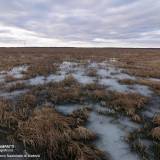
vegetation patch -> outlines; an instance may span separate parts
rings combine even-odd
[[[27,78],[39,76],[46,76],[50,74],[56,73],[57,69],[57,67],[54,63],[53,65],[53,62],[44,62],[46,63],[42,62],[38,62],[40,63],[37,63],[30,65],[27,71],[25,72],[26,76],[25,78]]]
[[[119,83],[127,85],[131,85],[136,84],[144,85],[150,87],[153,91],[159,95],[160,93],[160,82],[158,81],[154,81],[147,79],[143,79],[133,80],[129,79],[125,79],[123,80],[119,80]]]

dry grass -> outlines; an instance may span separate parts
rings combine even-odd
[[[135,116],[136,111],[140,109],[148,102],[148,98],[135,93],[126,93],[110,92],[112,93],[108,94],[108,100],[106,102],[108,105],[109,106],[118,110],[120,110],[126,112],[127,115],[131,116]],[[136,118],[137,116],[134,118],[138,119],[140,118]]]
[[[87,71],[87,75],[91,77],[96,77],[97,75],[97,70],[95,69],[90,69]]]
[[[158,49],[133,49],[125,48],[127,49],[121,48],[100,48],[102,49],[94,48],[44,48],[40,47],[42,48],[1,48],[0,51],[0,70],[7,70],[12,68],[17,65],[41,63],[42,62],[47,64],[49,62],[60,62],[64,60],[70,60],[68,61],[76,60],[80,61],[83,60],[98,61],[96,62],[107,60],[109,60],[113,58],[118,59],[118,65],[123,67],[130,68],[138,68],[139,72],[151,70],[158,71],[160,70],[159,66],[160,60],[159,62],[160,56],[159,54],[160,50]],[[159,72],[155,74],[159,76]],[[148,74],[146,73],[144,72],[144,74]],[[153,72],[151,75],[152,76]]]
[[[30,65],[28,69],[25,73],[26,74],[26,78],[28,78],[38,76],[46,76],[50,74],[56,73],[57,69],[57,66],[54,64],[50,62],[44,62],[46,63],[42,62],[38,62],[40,63],[37,63]]]
[[[96,135],[89,130],[81,126],[83,124],[87,121],[88,115],[89,113],[87,109],[80,110],[67,117],[63,116],[56,112],[53,108],[45,106],[41,106],[40,109],[35,109],[30,106],[35,106],[34,99],[33,95],[25,95],[17,105],[15,106],[9,101],[2,99],[0,102],[0,127],[3,128],[9,129],[11,132],[8,133],[8,137],[11,142],[18,141],[22,142],[25,147],[29,153],[40,154],[42,158],[49,159],[54,159],[58,160],[65,159],[69,159],[73,160],[78,159],[91,160],[93,159],[98,160],[103,159],[107,159],[101,151],[90,145],[88,143],[96,138]],[[23,112],[27,112],[32,111],[26,116]]]
[[[103,88],[96,83],[89,83],[91,84],[87,84],[84,86],[84,90],[91,91],[98,90],[96,89],[101,89]]]
[[[160,125],[160,113],[159,113],[155,115],[153,119],[153,123],[157,125]]]
[[[18,122],[22,120],[26,120],[30,115],[32,111],[36,105],[36,97],[32,95],[27,94],[23,96],[17,101],[19,102],[14,103],[11,101],[3,99],[0,99],[0,123],[1,127],[7,128],[11,130],[16,130],[18,126]]]
[[[152,146],[154,155],[154,160],[159,160],[160,158],[160,143],[154,143],[153,148]]]
[[[137,83],[151,87],[153,90],[154,91],[159,94],[160,94],[160,82],[148,80],[139,80]]]
[[[128,115],[133,116],[135,116],[132,118],[138,121],[139,118],[138,115],[135,115],[135,111],[142,108],[148,101],[148,98],[144,96],[134,93],[123,93],[111,91],[107,91],[103,89],[102,89],[91,90],[93,91],[90,93],[89,93],[93,100],[95,100],[99,102],[103,102],[105,104],[102,106],[106,107],[110,107],[113,108],[117,110],[125,111]]]
[[[17,102],[19,106],[27,107],[32,108],[36,106],[37,102],[37,97],[35,95],[28,93],[24,95],[19,98],[18,102]]]
[[[131,85],[136,84],[136,81],[135,81],[131,79],[123,79],[118,81],[120,82],[118,83],[126,85]]]
[[[135,141],[132,145],[132,148],[140,155],[145,159],[146,156],[147,158],[147,147],[139,140]]]
[[[136,122],[141,123],[142,122],[142,118],[138,115],[136,114],[132,116],[132,120]]]
[[[147,86],[151,88],[155,93],[160,94],[160,82],[158,81],[154,81],[147,79],[141,79],[135,80],[126,79],[122,80],[119,80],[120,83],[123,84],[129,85],[138,84]]]
[[[130,145],[134,151],[135,151],[139,154],[140,158],[141,159],[150,160],[153,155],[153,150],[150,150],[150,149],[152,146],[153,145],[149,146],[148,147],[148,143],[147,145],[144,140],[148,139],[151,143],[151,140],[149,136],[150,128],[149,129],[150,125],[143,125],[145,126],[144,128],[140,128],[129,133],[126,140],[127,140],[127,141]]]
[[[82,127],[74,128],[76,129],[71,129],[72,122],[72,118],[66,118],[57,113],[56,111],[51,108],[47,107],[45,107],[40,110],[36,110],[34,111],[32,116],[27,121],[19,123],[19,127],[16,133],[16,137],[23,142],[25,147],[30,147],[37,153],[41,153],[42,156],[47,157],[49,158],[47,159],[74,159],[82,159],[86,160],[95,159],[104,159],[104,157],[103,153],[94,148],[90,147],[90,146],[83,143],[81,142],[83,141],[90,140],[94,138],[94,134]]]
[[[146,69],[145,67],[141,68],[136,68],[136,67],[133,69],[127,69],[126,73],[127,73],[131,75],[143,77],[150,78],[160,78],[160,74],[159,70],[155,67],[154,69]]]
[[[131,54],[125,55],[127,56],[119,59],[120,61],[118,65],[119,66],[125,69],[127,73],[133,75],[148,78],[150,77],[155,78],[160,78],[160,60],[158,50],[157,54],[153,53],[154,52],[147,53],[143,53],[141,56],[138,52],[132,55]]]
[[[5,82],[12,82],[17,80],[17,78],[15,78],[15,77],[11,75],[7,75],[5,78]]]
[[[91,95],[93,99],[93,100],[100,101],[108,99],[107,98],[107,92],[104,90],[98,89],[100,90],[96,89],[91,93]]]
[[[4,82],[0,82],[0,90],[3,90],[5,87],[4,88],[5,84]]]
[[[13,112],[13,108],[11,107],[13,107],[10,102],[4,99],[1,99],[0,102],[0,125],[2,128],[6,128],[10,130],[16,130],[17,126],[18,126],[18,122],[19,114],[15,112]]]
[[[106,103],[104,107],[110,107],[115,109],[115,110],[123,112],[132,117],[133,120],[139,122],[141,121],[141,119],[137,114],[136,112],[140,109],[148,102],[148,98],[144,96],[134,93],[122,93],[110,91],[106,91],[105,89],[100,86],[96,84],[90,84],[85,86],[81,86],[72,76],[68,76],[64,81],[57,83],[51,83],[47,85],[40,88],[35,89],[33,93],[39,96],[44,95],[41,93],[45,93],[46,96],[47,94],[47,100],[49,100],[55,103],[55,104],[62,103],[82,103],[86,101],[99,102],[101,103],[102,101]]]
[[[74,123],[79,126],[80,125],[84,125],[88,118],[89,114],[89,109],[88,108],[85,108],[77,110],[70,114],[72,115],[69,115],[75,119],[75,122]]]
[[[65,80],[61,82],[49,83],[45,85],[41,85],[34,87],[33,88],[31,91],[32,94],[36,95],[40,102],[50,101],[55,104],[59,104],[72,103],[83,101],[82,90],[78,83],[74,85],[71,84],[75,82],[69,80],[69,81],[65,79]]]
[[[154,139],[160,140],[160,127],[156,127],[152,129],[151,134]]]
[[[71,75],[67,75],[69,76],[65,77],[65,79],[63,80],[61,85],[70,87],[71,86],[76,85],[74,86],[78,85],[78,83],[76,79]]]
[[[7,86],[6,90],[10,92],[17,90],[21,90],[29,87],[28,85],[23,82],[17,82],[15,83],[11,84],[13,85]]]
[[[144,96],[134,93],[122,93],[110,91],[107,91],[102,87],[95,84],[85,85],[87,86],[82,86],[72,77],[68,78],[61,82],[57,83],[52,83],[45,85],[47,86],[36,87],[33,91],[33,95],[34,93],[37,97],[41,96],[45,93],[45,98],[46,96],[47,100],[51,101],[55,104],[59,104],[59,103],[63,104],[68,103],[83,103],[86,101],[98,102],[99,103],[104,102],[104,107],[108,107],[113,108],[118,111],[120,111],[127,114],[127,115],[132,116],[132,119],[140,123],[141,119],[136,113],[139,109],[140,109],[148,102],[148,98]],[[41,97],[41,99],[44,99],[44,97]]]
[[[72,133],[72,136],[74,140],[83,141],[95,140],[97,136],[96,135],[96,134],[92,132],[88,129],[81,126],[80,125],[77,129],[76,127]]]
[[[82,94],[80,87],[79,87],[73,86],[75,87],[67,88],[59,87],[54,90],[50,88],[48,91],[49,99],[53,102],[57,104],[58,103],[74,103],[83,101],[83,98],[81,98],[81,92]]]
[[[38,96],[44,95],[41,93],[45,93],[45,98],[47,95],[47,99],[50,101],[51,101],[56,104],[61,103],[61,104],[66,103],[72,103],[79,102],[83,101],[84,96],[83,96],[84,94],[80,85],[72,76],[68,76],[70,77],[66,77],[63,81],[55,83],[50,83],[46,85],[40,87],[36,87],[33,92],[33,94],[36,94]]]

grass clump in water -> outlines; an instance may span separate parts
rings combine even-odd
[[[82,159],[86,160],[95,159],[105,159],[103,153],[95,148],[91,146],[84,143],[82,142],[85,142],[89,140],[93,140],[95,135],[91,132],[83,127],[79,126],[72,128],[73,126],[72,124],[74,120],[73,117],[65,117],[56,112],[55,110],[49,107],[42,107],[42,109],[36,109],[28,120],[20,123],[16,134],[16,138],[24,143],[25,146],[30,148],[31,147],[33,152],[40,153],[44,157],[48,157],[48,159]]]
[[[30,65],[28,69],[25,73],[26,74],[26,78],[34,77],[39,76],[46,76],[50,74],[56,73],[57,69],[57,66],[55,64],[48,62],[41,62],[37,63]]]

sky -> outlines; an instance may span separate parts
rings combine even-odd
[[[160,47],[160,0],[0,0],[0,46],[9,47],[25,46],[58,47],[148,47],[146,48],[155,47]]]

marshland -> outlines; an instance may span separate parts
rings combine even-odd
[[[0,130],[1,144],[12,144],[16,146],[15,154],[40,154],[40,160],[160,160],[160,49],[140,49],[118,48],[26,48],[0,48]]]

